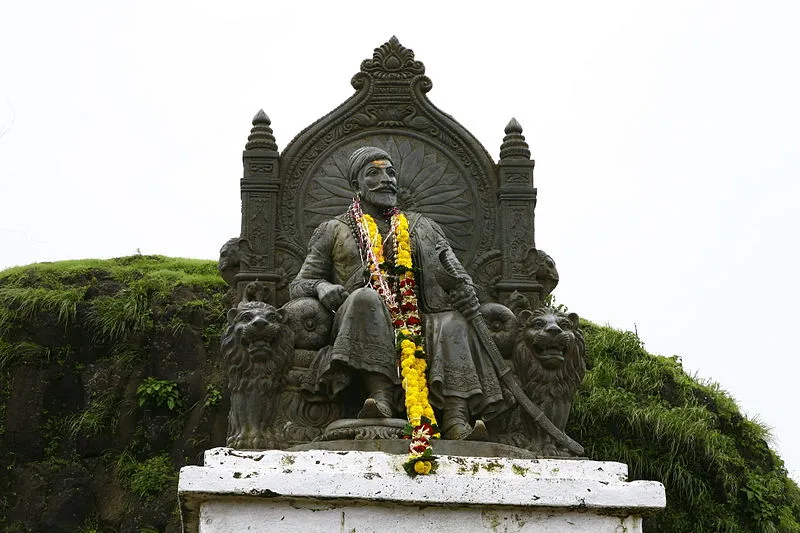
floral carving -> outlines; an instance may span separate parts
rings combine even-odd
[[[414,59],[414,51],[401,45],[397,37],[392,36],[390,40],[374,50],[373,58],[364,60],[361,65],[361,71],[368,74],[377,79],[405,79],[424,74],[425,70],[423,63]]]
[[[484,215],[476,194],[461,177],[465,173],[458,163],[430,145],[402,135],[381,135],[351,142],[342,146],[317,166],[306,189],[302,213],[298,213],[298,221],[302,220],[304,224],[305,240],[309,238],[314,228],[322,222],[345,212],[352,201],[353,193],[345,176],[348,157],[356,147],[371,145],[385,149],[392,157],[398,172],[398,203],[401,210],[418,212],[432,219],[441,226],[452,246],[462,261],[477,247],[480,236],[477,230]]]

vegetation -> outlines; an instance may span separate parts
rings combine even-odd
[[[583,322],[582,327],[585,334],[590,367],[575,403],[567,432],[585,444],[588,457],[628,463],[632,479],[651,479],[661,481],[667,489],[667,509],[647,522],[647,532],[695,531],[700,532],[800,532],[800,489],[787,475],[782,462],[769,447],[769,432],[764,426],[743,416],[730,396],[717,386],[686,374],[678,357],[663,357],[648,354],[635,334]]]
[[[204,448],[223,445],[226,411],[224,377],[219,354],[219,334],[225,319],[221,301],[227,286],[217,274],[215,262],[139,255],[117,259],[69,261],[12,268],[0,273],[0,472],[0,530],[115,531],[125,522],[134,530],[161,531],[178,526],[173,512],[176,466],[197,462]],[[649,355],[636,335],[583,322],[590,368],[575,404],[568,432],[586,447],[589,458],[628,463],[632,479],[653,479],[666,484],[668,508],[645,523],[648,533],[680,531],[709,532],[800,532],[800,491],[769,446],[770,434],[759,422],[743,416],[734,401],[716,385],[685,374],[679,358]],[[112,496],[128,504],[111,517],[93,503],[68,527],[69,514],[57,515],[64,524],[45,527],[33,500],[47,498],[60,476],[77,476],[84,471],[80,491],[90,491],[89,502]],[[29,494],[17,480],[40,474],[53,487]]]
[[[168,487],[176,485],[177,477],[176,471],[168,455],[164,454],[156,455],[141,462],[137,461],[127,450],[120,456],[116,466],[117,472],[123,484],[133,493],[146,500],[152,500]]]
[[[139,386],[136,391],[138,399],[138,403],[140,407],[160,408],[165,407],[171,411],[183,405],[177,383],[169,380],[160,380],[151,376],[145,379]]]

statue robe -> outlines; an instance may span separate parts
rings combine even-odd
[[[335,396],[354,379],[349,369],[380,373],[396,384],[400,383],[395,335],[387,308],[376,291],[368,286],[362,256],[345,214],[321,224],[312,235],[307,256],[297,276],[289,288],[291,297],[316,296],[316,284],[325,281],[344,286],[350,295],[336,312],[332,332],[332,345],[320,351],[315,363],[319,383]],[[416,277],[418,303],[423,326],[430,400],[433,407],[442,409],[445,397],[467,398],[471,416],[489,420],[514,404],[513,396],[502,388],[496,372],[480,344],[474,331],[461,314],[451,308],[445,289],[436,280],[436,272],[440,267],[439,255],[443,250],[450,258],[450,263],[456,267],[458,276],[472,281],[456,258],[441,228],[428,218],[415,213],[407,213],[413,262],[420,272]],[[391,239],[384,239],[386,258],[391,252]]]

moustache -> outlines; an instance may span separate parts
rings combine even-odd
[[[388,185],[379,185],[369,189],[370,192],[385,192],[392,193],[396,194],[398,189],[396,187]]]

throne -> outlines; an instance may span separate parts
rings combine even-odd
[[[559,280],[553,259],[536,247],[534,239],[536,195],[533,179],[534,162],[519,123],[513,117],[506,127],[496,163],[477,139],[458,122],[432,104],[426,94],[433,88],[422,63],[394,37],[374,50],[372,58],[364,60],[351,81],[355,93],[342,104],[303,130],[279,153],[268,116],[263,110],[256,113],[243,155],[244,173],[241,183],[241,234],[224,245],[219,268],[232,286],[228,303],[259,301],[277,308],[291,308],[296,316],[294,350],[284,377],[274,392],[277,400],[266,402],[272,412],[261,418],[271,429],[254,437],[252,432],[227,440],[231,447],[287,447],[322,438],[325,426],[348,415],[345,407],[315,393],[310,366],[331,318],[316,302],[289,301],[288,286],[301,267],[312,232],[321,223],[345,212],[354,197],[345,174],[349,155],[361,145],[377,146],[387,151],[395,162],[398,175],[398,201],[400,209],[418,212],[439,223],[459,260],[474,280],[480,302],[502,304],[521,299],[527,309],[540,308]]]
[[[553,261],[535,248],[534,230],[536,195],[533,179],[534,164],[520,125],[514,118],[507,124],[497,164],[474,136],[450,116],[438,109],[426,96],[433,86],[422,62],[415,60],[413,51],[402,46],[395,36],[361,63],[361,69],[350,81],[356,92],[342,104],[303,130],[279,154],[268,116],[262,111],[257,112],[243,155],[244,175],[241,181],[242,217],[239,250],[240,267],[235,279],[239,300],[250,283],[258,282],[258,292],[265,301],[279,307],[288,301],[287,287],[301,266],[310,236],[319,223],[345,212],[353,195],[345,177],[346,159],[358,146],[371,145],[385,149],[398,162],[399,207],[426,215],[442,227],[456,254],[481,290],[480,301],[503,301],[517,290],[537,307],[553,289],[558,279]]]

